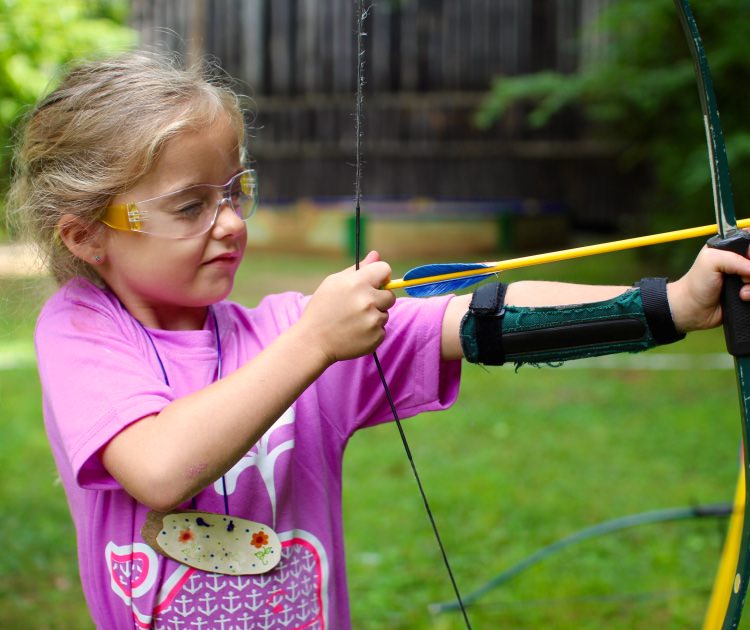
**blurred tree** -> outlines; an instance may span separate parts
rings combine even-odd
[[[622,147],[621,162],[624,168],[647,165],[652,178],[644,184],[646,228],[659,231],[709,223],[712,200],[704,132],[692,62],[672,0],[617,0],[603,12],[595,26],[606,41],[596,59],[583,59],[578,74],[547,72],[525,76],[496,78],[475,122],[482,128],[495,124],[510,107],[526,108],[529,128],[538,128],[566,110],[578,109],[586,115],[588,135],[613,139]],[[694,1],[694,10],[711,68],[726,140],[738,215],[747,216],[742,210],[750,196],[750,179],[738,176],[750,165],[750,120],[745,113],[750,80],[747,46],[750,39],[750,3],[733,0]],[[695,253],[694,243],[675,256],[677,265],[684,265],[684,257]]]
[[[124,49],[136,44],[136,33],[125,26],[128,13],[128,2],[124,0],[0,0],[0,98],[0,199],[8,183],[13,131],[24,111],[48,90],[61,66],[75,59]],[[4,223],[0,204],[0,232]]]

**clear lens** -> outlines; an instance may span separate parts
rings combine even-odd
[[[223,186],[207,185],[198,185],[157,197],[131,204],[125,204],[108,208],[102,221],[113,228],[140,232],[162,237],[178,239],[199,236],[212,228],[223,205],[229,203],[238,216],[243,220],[248,220],[256,210],[258,201],[258,188],[257,175],[254,170],[246,170],[237,174]]]

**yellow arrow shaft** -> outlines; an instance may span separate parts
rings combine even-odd
[[[515,258],[504,261],[485,263],[488,267],[408,280],[402,278],[393,280],[382,287],[389,290],[401,289],[413,286],[419,286],[432,283],[498,272],[601,254],[676,241],[713,235],[717,232],[717,224],[678,230],[657,234],[620,240],[607,243],[598,244]],[[744,219],[737,222],[737,228],[743,228],[750,227],[750,219]]]

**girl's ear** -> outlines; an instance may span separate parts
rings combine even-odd
[[[60,238],[70,252],[78,258],[90,264],[97,264],[103,261],[104,253],[104,237],[101,224],[87,222],[72,214],[64,214],[57,223],[57,230]]]

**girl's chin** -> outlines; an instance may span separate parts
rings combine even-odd
[[[210,288],[211,304],[225,300],[231,293],[234,286],[234,277],[223,282],[217,282]]]

